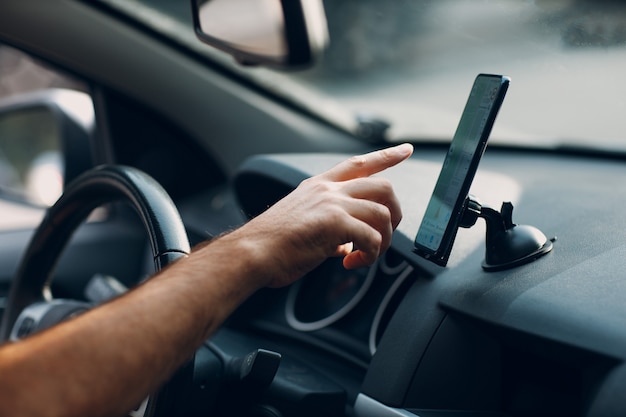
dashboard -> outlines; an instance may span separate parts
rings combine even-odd
[[[313,407],[310,415],[343,415],[345,405],[357,416],[468,415],[542,415],[559,416],[624,414],[626,405],[613,391],[625,382],[626,334],[626,278],[622,264],[626,253],[626,221],[623,212],[626,196],[620,189],[623,176],[623,161],[543,152],[488,149],[470,191],[483,203],[498,208],[503,201],[513,202],[515,223],[533,225],[555,240],[554,250],[537,261],[505,271],[485,272],[481,267],[485,249],[485,225],[481,219],[472,229],[460,229],[447,267],[436,266],[413,253],[413,241],[438,174],[444,155],[441,148],[418,148],[410,160],[381,174],[391,181],[401,201],[404,217],[393,237],[391,249],[372,267],[347,272],[338,260],[330,259],[290,288],[260,291],[245,303],[208,345],[219,344],[271,349],[298,363],[302,374],[315,374],[318,385],[303,382]],[[231,188],[221,188],[178,205],[190,231],[220,233],[261,212],[308,177],[329,168],[346,157],[339,154],[277,154],[252,157],[242,165]],[[294,375],[278,373],[278,381]],[[338,396],[345,401],[330,401]]]
[[[181,392],[180,412],[165,415],[236,415],[226,406],[214,413],[214,403],[236,404],[248,396],[267,406],[251,417],[546,416],[626,416],[626,302],[626,227],[623,155],[591,154],[583,151],[490,147],[482,160],[470,192],[483,204],[498,209],[503,201],[512,202],[514,222],[534,226],[556,242],[552,251],[534,262],[503,271],[485,272],[481,266],[485,253],[485,224],[481,219],[472,228],[459,230],[446,268],[415,255],[413,243],[443,162],[447,147],[417,143],[411,159],[380,174],[391,180],[405,213],[388,250],[373,266],[347,272],[336,259],[330,259],[289,288],[261,290],[248,299],[197,354],[191,377],[170,384]],[[225,233],[266,209],[306,178],[330,168],[350,155],[366,151],[364,142],[265,90],[125,17],[83,1],[4,2],[1,40],[87,81],[92,92],[99,130],[93,148],[96,163],[115,163],[137,167],[155,178],[176,201],[192,244]],[[122,209],[113,206],[107,218],[82,225],[56,270],[52,289],[55,297],[81,299],[86,281],[96,273],[111,275],[130,287],[151,273],[145,231]],[[244,392],[214,385],[215,357],[223,362],[240,358],[257,349],[266,349],[283,355],[275,377],[265,392]],[[20,229],[3,231],[0,237],[0,311],[23,250],[33,233],[29,226],[42,214],[34,211],[20,220]],[[584,108],[572,101],[572,106],[550,114],[561,130]],[[575,88],[595,85],[585,78],[565,79],[561,93],[568,96]],[[518,115],[528,115],[536,107],[536,94]],[[434,83],[428,83],[441,99],[449,99]],[[11,209],[7,222],[16,225],[12,203],[4,211]],[[199,409],[186,413],[189,403]],[[622,119],[609,113],[610,122]]]

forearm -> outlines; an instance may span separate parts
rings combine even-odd
[[[408,158],[413,150],[408,144],[395,147],[349,159],[323,174],[305,181],[290,195],[241,228],[198,250],[131,292],[101,307],[26,340],[0,349],[0,415],[48,416],[123,415],[168,378],[226,318],[246,298],[260,287],[288,285],[330,256],[344,256],[344,266],[354,268],[372,263],[389,245],[393,230],[401,220],[401,210],[390,184],[385,180],[368,177]]]
[[[245,244],[234,236],[226,236],[173,265],[163,273],[122,297],[55,328],[26,340],[3,348],[0,352],[0,406],[5,415],[18,416],[16,410],[24,410],[26,415],[46,416],[123,415],[168,378],[224,320],[233,310],[261,284],[253,279],[256,266],[238,256],[236,262],[232,261],[235,253],[241,253]]]

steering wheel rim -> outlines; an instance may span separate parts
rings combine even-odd
[[[0,328],[0,342],[6,342],[9,338],[13,326],[22,310],[33,303],[47,300],[46,289],[49,285],[58,259],[75,231],[94,209],[108,203],[122,201],[130,204],[138,214],[150,239],[150,243],[156,271],[160,270],[172,262],[189,254],[190,246],[184,226],[176,207],[167,193],[155,180],[140,170],[125,166],[100,166],[84,173],[69,184],[60,198],[48,211],[33,236],[24,254],[11,288]]]

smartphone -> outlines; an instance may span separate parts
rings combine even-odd
[[[486,147],[487,141],[510,82],[510,78],[502,75],[479,74],[476,78],[442,167],[441,171],[414,242],[415,252],[421,256],[441,266],[445,266],[449,258],[463,212],[466,199],[478,165]]]

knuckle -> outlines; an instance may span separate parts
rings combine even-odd
[[[313,183],[315,179],[315,177],[309,177],[301,181],[300,185],[307,185]]]
[[[345,222],[345,218],[346,214],[344,210],[337,206],[333,204],[328,204],[325,209],[323,213],[323,223],[326,229],[327,227],[329,232],[335,231],[340,228]]]
[[[318,184],[321,182],[318,177],[310,177],[305,179],[300,183],[300,187],[313,188]]]
[[[351,156],[347,161],[348,163],[356,168],[360,168],[367,164],[367,159],[365,156],[361,155],[354,155],[356,156]]]
[[[392,183],[388,179],[377,176],[373,176],[375,177],[370,177],[364,180],[369,181],[369,185],[376,190],[376,194],[387,199],[393,198],[395,196],[395,192]]]
[[[372,240],[373,248],[377,249],[376,250],[375,252],[377,253],[383,242],[383,237],[381,233],[377,232],[374,232],[372,236]]]
[[[374,213],[375,217],[381,225],[382,224],[388,224],[391,220],[391,213],[388,207],[384,205],[380,204],[376,204],[373,208]]]
[[[361,245],[360,248],[364,254],[368,254],[375,259],[378,253],[383,242],[383,235],[378,231],[374,229],[371,229],[367,236],[363,236],[364,240]]]
[[[393,226],[394,228],[398,226],[401,221],[403,217],[403,214],[401,210],[399,208],[398,210],[395,214],[395,216],[393,219]]]
[[[378,177],[378,186],[384,194],[385,194],[389,195],[394,193],[392,182],[387,179]]]
[[[390,162],[393,158],[393,152],[388,148],[384,148],[386,149],[382,149],[379,154],[383,162],[386,163]]]
[[[330,191],[331,191],[332,187],[330,183],[326,181],[323,181],[317,178],[313,177],[314,178],[309,178],[305,180],[301,183],[303,187],[307,188],[309,192],[313,195],[323,195]]]

